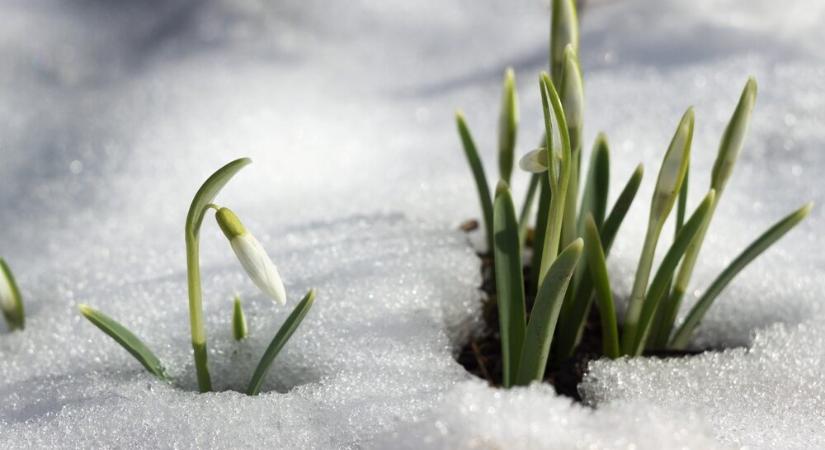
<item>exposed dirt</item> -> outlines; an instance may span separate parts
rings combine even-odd
[[[457,358],[458,362],[471,373],[486,380],[493,386],[502,386],[502,361],[499,322],[492,262],[490,255],[479,255],[482,261],[481,269],[483,280],[481,288],[488,296],[483,301],[483,314],[485,329],[475,338],[469,341],[462,349]],[[543,380],[552,384],[558,394],[567,396],[578,402],[583,401],[577,389],[586,372],[589,362],[601,358],[602,340],[600,320],[597,309],[594,305],[591,310],[584,328],[581,341],[572,357],[562,360],[551,357]],[[702,353],[701,351],[654,351],[645,355],[666,358],[684,357]],[[477,221],[467,221],[459,227],[467,233],[479,227]],[[526,287],[528,318],[533,300],[533,291]],[[525,267],[525,279],[528,279],[529,267]]]

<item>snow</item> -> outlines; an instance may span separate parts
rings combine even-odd
[[[475,195],[451,119],[453,108],[463,108],[492,177],[500,78],[506,65],[515,67],[521,102],[520,153],[530,150],[541,134],[536,74],[546,66],[547,9],[538,1],[379,2],[241,1],[118,3],[8,0],[0,8],[0,210],[0,250],[15,272],[27,303],[27,329],[21,333],[0,333],[0,448],[66,447],[503,448],[808,448],[825,446],[822,372],[825,346],[820,208],[730,285],[708,314],[693,345],[740,348],[683,360],[598,361],[581,387],[590,407],[573,404],[544,385],[502,392],[467,375],[452,357],[468,334],[479,327],[478,259],[455,225],[478,214]],[[701,289],[759,232],[807,200],[825,204],[822,187],[825,102],[824,6],[812,0],[693,1],[592,0],[582,16],[582,52],[587,98],[585,128],[587,143],[604,130],[611,142],[613,196],[639,161],[646,163],[646,183],[613,248],[609,268],[620,300],[627,296],[644,230],[654,171],[684,109],[693,104],[697,118],[692,160],[691,205],[703,196],[719,137],[748,75],[756,75],[760,90],[746,147],[721,201],[696,270],[693,288]],[[206,320],[216,394],[197,395],[188,339],[183,221],[193,193],[210,172],[238,156],[250,156],[255,163],[238,174],[215,201],[233,209],[273,257],[287,286],[288,307],[276,307],[247,280],[212,218],[205,222],[202,244]],[[129,355],[77,314],[77,303],[91,304],[128,325],[158,354],[176,381],[172,386],[153,380]],[[314,309],[275,363],[260,397],[239,395],[265,345],[301,295],[312,286],[319,290]],[[243,296],[251,337],[240,345],[231,340],[231,296]],[[515,189],[520,193],[527,176],[521,173]]]

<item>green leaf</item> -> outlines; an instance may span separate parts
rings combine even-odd
[[[552,76],[554,82],[559,83],[561,79],[563,69],[565,48],[570,44],[577,53],[579,45],[579,32],[578,21],[576,11],[575,0],[553,0],[552,5],[552,10],[550,44],[550,63]]]
[[[139,338],[122,325],[113,319],[85,304],[79,304],[78,308],[83,316],[98,328],[112,338],[126,350],[146,368],[150,373],[163,380],[167,379],[165,372],[160,361]]]
[[[236,341],[240,341],[246,338],[248,334],[247,324],[240,297],[236,296],[233,303],[233,307],[232,326],[233,336]]]
[[[210,176],[203,184],[194,196],[187,215],[185,230],[185,238],[187,258],[187,276],[189,300],[191,337],[196,371],[200,392],[207,392],[211,390],[211,380],[208,369],[206,333],[203,320],[202,299],[199,259],[199,232],[206,212],[214,198],[231,178],[242,168],[252,162],[247,158],[239,158],[225,165]]]
[[[519,235],[520,245],[523,249],[524,247],[531,218],[532,208],[535,198],[535,194],[538,189],[541,178],[539,174],[531,174],[530,179],[525,197],[519,217]]]
[[[456,115],[457,128],[461,139],[466,157],[474,178],[482,211],[484,225],[487,236],[488,252],[493,248],[492,225],[492,219],[493,213],[492,200],[483,165],[478,153],[462,112],[458,111]]]
[[[247,390],[248,395],[257,395],[273,361],[301,323],[309,311],[315,299],[315,292],[312,288],[298,304],[282,325],[269,345],[256,368]]]
[[[565,248],[549,269],[547,275],[538,291],[527,328],[516,380],[516,385],[526,385],[533,381],[542,379],[545,371],[554,332],[564,296],[568,285],[582,251],[583,241],[579,238]]]
[[[501,181],[497,187],[494,208],[494,258],[497,298],[499,315],[503,365],[503,384],[506,388],[511,386],[518,371],[519,359],[524,340],[526,322],[524,285],[518,228],[511,194],[505,182]]]
[[[636,196],[642,180],[644,171],[643,165],[639,164],[636,168],[620,194],[609,214],[600,228],[600,236],[602,241],[605,254],[609,255],[611,247],[619,228]]]
[[[804,219],[811,211],[812,203],[808,203],[776,223],[753,242],[723,270],[693,307],[671,341],[670,347],[676,349],[685,349],[693,332],[717,297],[734,278],[740,272],[751,262]]]
[[[502,103],[500,115],[498,132],[499,136],[499,163],[500,177],[508,183],[510,183],[514,162],[514,156],[519,118],[518,113],[518,103],[516,89],[514,72],[512,68],[508,68],[505,73],[503,88]]]
[[[24,329],[25,325],[25,312],[22,298],[14,276],[11,270],[4,259],[0,258],[0,276],[2,276],[0,283],[4,283],[6,293],[9,297],[8,299],[0,298],[0,308],[7,323],[9,330]]]
[[[539,283],[541,276],[541,264],[544,245],[544,239],[548,224],[549,209],[552,198],[552,192],[550,188],[549,177],[547,172],[539,174],[535,174],[539,177],[539,188],[540,190],[534,231],[533,248],[530,269],[530,276],[531,286],[534,286],[537,292]]]
[[[678,264],[691,242],[710,217],[710,212],[715,199],[715,191],[711,189],[702,202],[682,228],[663,259],[649,287],[643,304],[633,350],[630,354],[636,356],[642,353],[649,335],[651,324],[661,300],[667,292]]]
[[[585,220],[588,214],[592,214],[596,224],[601,227],[605,219],[606,208],[609,189],[610,169],[610,160],[609,149],[605,133],[600,133],[597,137],[592,150],[578,218],[578,227],[580,236],[584,234]]]
[[[588,214],[585,221],[585,248],[587,256],[590,276],[593,281],[597,298],[602,329],[603,353],[610,358],[614,359],[620,357],[620,346],[614,302],[606,265],[606,258],[602,246],[597,226],[592,215]]]

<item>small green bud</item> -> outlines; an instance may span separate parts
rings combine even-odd
[[[243,235],[247,233],[246,229],[235,214],[229,208],[222,207],[215,214],[216,219],[221,229],[225,235],[230,241],[234,238]]]

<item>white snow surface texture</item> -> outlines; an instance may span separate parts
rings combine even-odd
[[[507,65],[516,69],[522,116],[518,153],[531,150],[542,132],[536,78],[547,62],[548,4],[535,0],[382,1],[252,0],[111,2],[5,0],[0,9],[0,251],[15,271],[29,310],[25,332],[0,331],[0,448],[562,448],[825,448],[825,255],[820,240],[825,218],[821,208],[748,269],[719,298],[695,336],[694,347],[732,348],[689,359],[597,361],[580,387],[589,406],[575,405],[545,384],[505,391],[488,387],[454,362],[454,354],[480,325],[479,260],[456,224],[479,213],[474,188],[454,130],[453,109],[462,106],[484,156],[491,183],[495,175],[495,136],[501,74]],[[586,85],[586,151],[599,130],[609,134],[612,156],[611,198],[640,161],[647,167],[645,183],[611,254],[610,271],[620,300],[628,294],[642,239],[653,176],[682,111],[691,104],[696,110],[690,201],[694,206],[703,195],[722,130],[749,74],[759,80],[759,96],[744,150],[715,217],[692,284],[700,292],[731,259],[767,226],[808,200],[825,205],[825,27],[825,4],[816,0],[679,0],[590,0],[582,16],[582,56]],[[211,216],[204,223],[201,258],[214,393],[197,395],[189,339],[183,225],[189,202],[200,183],[219,166],[242,155],[254,159],[215,200],[234,209],[278,264],[288,291],[288,305],[280,308],[264,297],[245,276]],[[176,382],[156,382],[134,359],[77,313],[78,303],[88,303],[125,323],[159,355]],[[267,343],[294,304],[311,286],[318,289],[317,303],[271,369],[260,397],[240,395]],[[242,295],[250,324],[250,339],[236,344],[230,334],[231,296]],[[514,182],[518,199],[528,177],[520,172]]]

